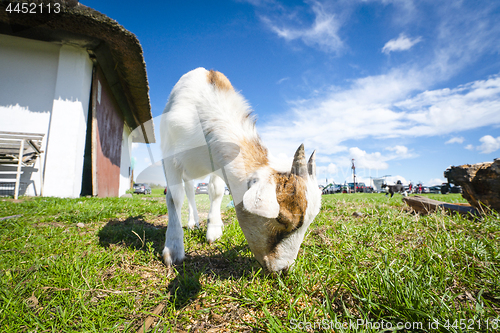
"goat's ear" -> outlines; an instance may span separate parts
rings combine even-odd
[[[253,214],[267,218],[275,218],[279,216],[280,207],[277,200],[276,191],[276,183],[262,180],[255,181],[246,192],[243,197],[243,205],[246,210]]]

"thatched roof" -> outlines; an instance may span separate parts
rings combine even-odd
[[[129,126],[134,129],[141,125],[141,132],[146,133],[146,142],[155,142],[149,94],[149,88],[142,48],[136,36],[112,19],[74,0],[40,0],[29,2],[43,3],[45,10],[49,3],[54,7],[55,2],[60,5],[61,10],[58,14],[53,11],[49,14],[46,9],[43,13],[27,14],[13,12],[9,14],[5,9],[9,2],[0,1],[0,33],[20,37],[52,42],[58,42],[86,48],[92,59],[100,65],[113,92]],[[134,142],[141,142],[139,138],[134,138]]]

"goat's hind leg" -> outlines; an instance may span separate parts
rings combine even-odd
[[[181,210],[184,198],[184,193],[182,181],[179,171],[168,167],[164,160],[165,173],[167,177],[168,189],[166,196],[166,200],[169,220],[166,233],[164,249],[162,254],[164,263],[168,266],[182,262],[184,258],[183,231],[181,221]]]
[[[222,236],[223,228],[223,223],[221,217],[220,209],[225,188],[225,184],[223,180],[218,175],[212,174],[210,178],[209,187],[210,210],[208,217],[207,236],[207,241],[210,243],[214,242]]]
[[[185,192],[188,200],[189,208],[189,215],[187,227],[190,229],[198,228],[199,226],[199,217],[196,206],[194,188],[194,181],[186,178],[184,178],[184,182]]]

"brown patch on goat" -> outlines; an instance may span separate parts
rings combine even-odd
[[[268,240],[269,256],[271,257],[276,255],[275,250],[278,244],[289,234],[303,225],[305,212],[307,207],[306,192],[306,185],[303,179],[296,175],[288,173],[276,173],[274,176],[276,184],[276,188],[277,200],[280,206],[280,211],[278,217],[275,219],[277,223],[273,226],[275,231]]]
[[[306,185],[303,179],[297,175],[285,173],[277,173],[275,176],[277,200],[280,206],[280,211],[276,221],[282,225],[284,230],[282,231],[290,232],[301,227],[303,223],[305,211],[307,207],[306,192]]]
[[[216,89],[224,91],[233,91],[234,89],[231,84],[230,82],[225,75],[217,71],[211,70],[210,70],[207,75],[207,79],[209,83],[215,87]]]
[[[252,172],[261,167],[267,166],[269,162],[268,157],[268,153],[267,148],[262,145],[259,139],[252,139],[251,141],[247,139],[243,139],[243,140],[239,142],[240,153],[242,154],[242,159],[244,162],[244,167],[247,172]]]

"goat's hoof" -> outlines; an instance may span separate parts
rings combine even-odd
[[[162,254],[164,263],[168,267],[172,267],[173,265],[181,263],[184,259],[184,253],[176,254],[175,253],[175,252],[170,250],[169,248],[165,247]]]
[[[191,224],[192,223],[188,223],[187,228],[190,230],[200,229],[198,228],[200,227],[198,222],[195,223]]]
[[[209,244],[210,242],[210,244],[221,238],[223,232],[222,227],[223,226],[211,226],[209,225],[207,229],[207,232],[206,237]]]

